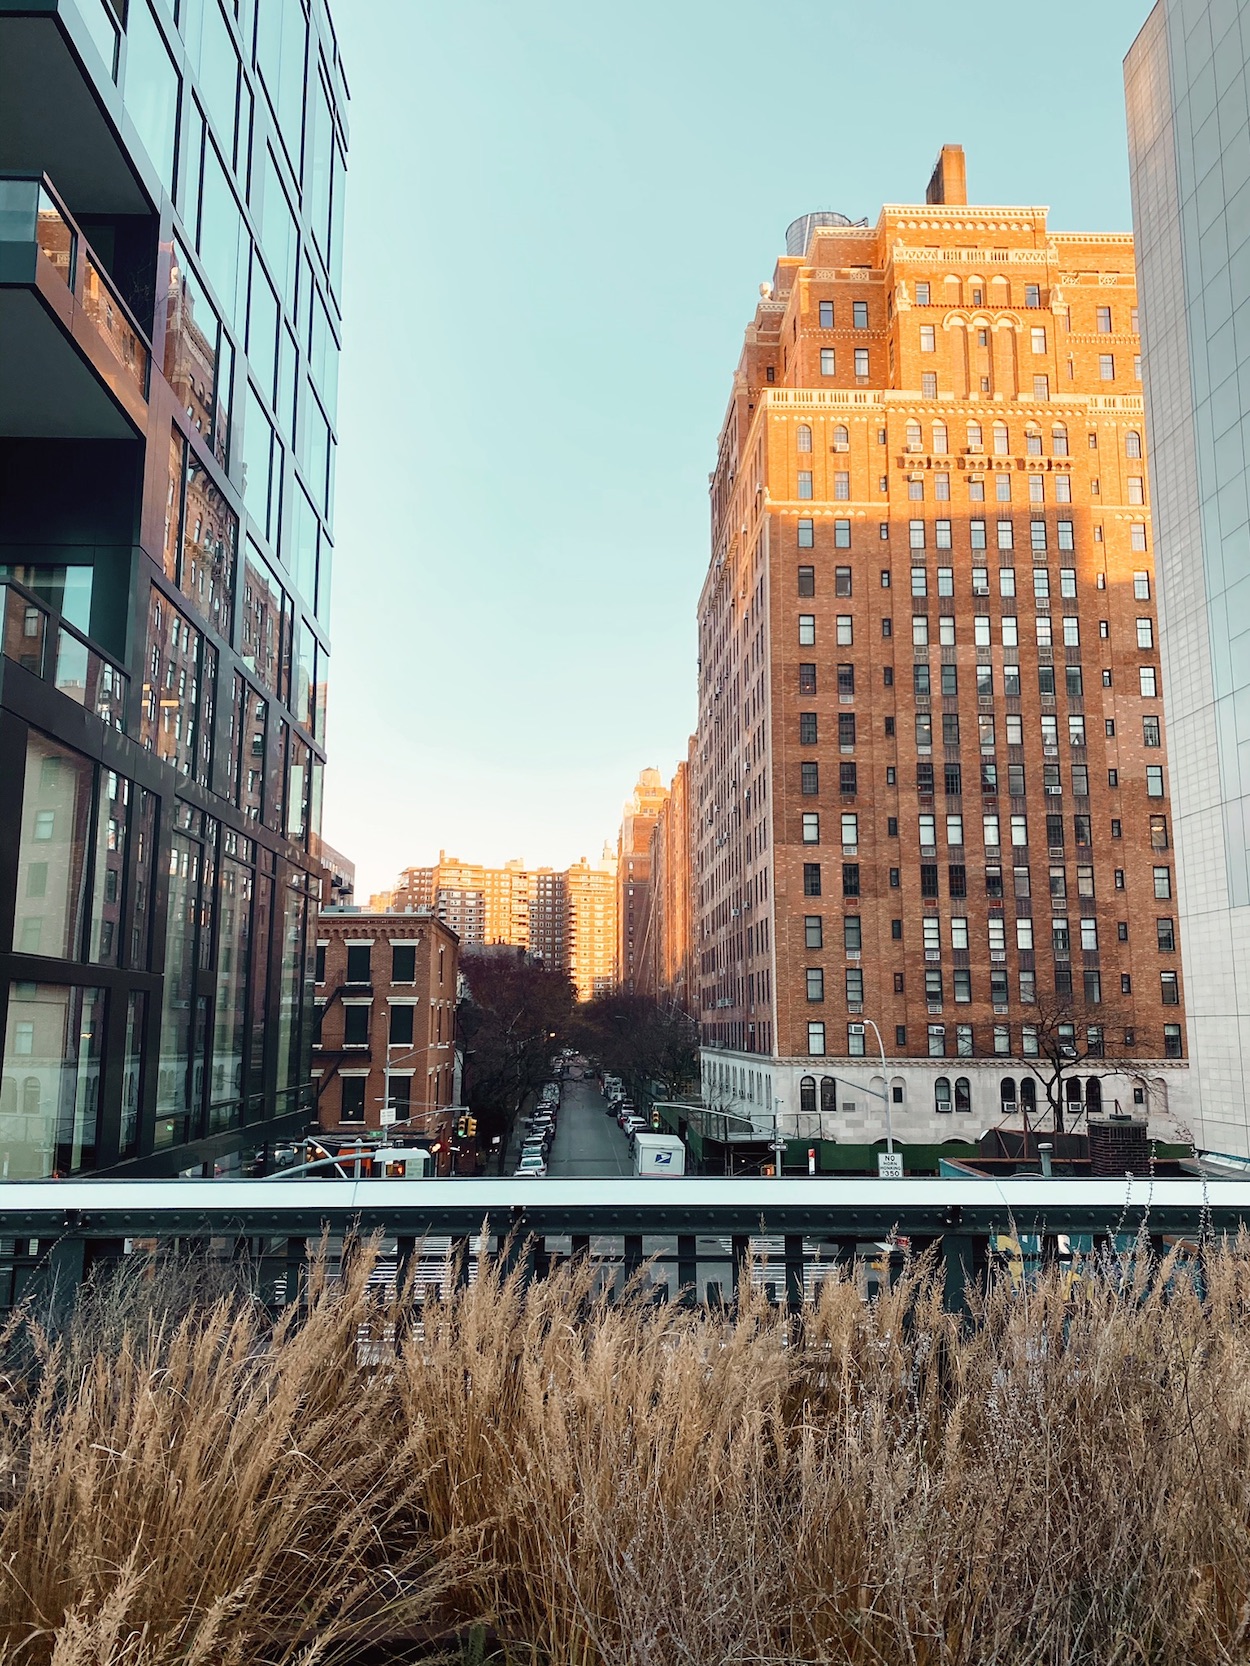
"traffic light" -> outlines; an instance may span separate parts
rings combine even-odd
[[[650,1117],[650,1126],[653,1131],[658,1131],[661,1126],[661,1120],[658,1110],[652,1109]]]
[[[475,1116],[469,1115],[466,1119],[466,1131],[467,1137],[472,1138],[476,1136],[477,1120]]]
[[[462,1138],[467,1137],[469,1129],[469,1117],[466,1115],[461,1115],[457,1122],[456,1129],[458,1137]]]

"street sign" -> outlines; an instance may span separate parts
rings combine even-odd
[[[814,1176],[816,1172],[816,1149],[809,1146],[807,1155],[808,1161],[808,1172],[809,1176]]]
[[[878,1156],[878,1170],[880,1178],[887,1178],[902,1179],[904,1175],[902,1154],[897,1152],[893,1153],[881,1152]]]

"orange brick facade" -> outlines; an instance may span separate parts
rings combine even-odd
[[[808,1116],[795,1132],[875,1138],[882,1110],[867,1089],[890,1093],[897,1134],[919,1138],[963,1137],[997,1123],[1024,1093],[1035,1025],[1067,1004],[1082,1036],[1103,1034],[1106,1055],[1083,1072],[1089,1101],[1146,1103],[1159,1129],[1184,1114],[1183,1026],[1155,592],[1131,236],[1051,233],[1043,209],[965,205],[961,152],[946,152],[926,206],[883,208],[876,226],[817,226],[802,253],[781,258],[748,329],[712,481],[713,554],[699,609],[700,686],[694,803],[695,950],[706,1092],[719,1101]]]
[[[690,756],[677,768],[650,835],[650,904],[637,983],[641,992],[671,998],[688,1009],[692,1001],[693,899],[691,880]]]
[[[318,1021],[313,1052],[313,1072],[317,1082],[319,1126],[330,1131],[375,1130],[388,1125],[420,1135],[445,1153],[449,1145],[450,1107],[455,1100],[455,1024],[459,944],[454,932],[431,914],[323,910],[318,923],[316,986]]]

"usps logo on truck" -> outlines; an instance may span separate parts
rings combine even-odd
[[[653,1165],[657,1167],[664,1166],[671,1166],[673,1153],[670,1151],[655,1151],[652,1155]]]

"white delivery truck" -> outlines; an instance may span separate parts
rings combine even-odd
[[[686,1151],[683,1142],[675,1136],[639,1130],[634,1137],[634,1173],[640,1177],[680,1177],[684,1175]]]

